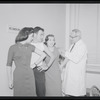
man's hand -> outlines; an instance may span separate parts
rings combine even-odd
[[[44,62],[43,62],[42,66],[40,66],[37,68],[40,72],[44,70],[47,70],[48,68],[47,64]]]
[[[34,65],[33,63],[30,67],[31,69],[32,67],[32,69],[36,67],[35,63]]]
[[[69,59],[68,60],[67,56],[61,64],[60,67],[61,69],[65,68],[67,63],[68,63]]]

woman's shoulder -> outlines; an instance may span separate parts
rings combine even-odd
[[[35,48],[35,45],[32,44],[28,44],[30,47]]]
[[[13,51],[17,50],[16,46],[17,48],[17,46],[18,45],[14,44],[9,47],[9,51]]]
[[[35,50],[36,46],[35,48],[35,45],[31,44],[29,44],[29,48],[30,47],[32,51]]]
[[[16,48],[17,44],[14,44],[10,46],[10,49],[12,49]]]

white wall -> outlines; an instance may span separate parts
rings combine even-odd
[[[99,29],[100,25],[100,4],[70,4],[70,15],[69,13],[70,19],[70,24],[69,22],[70,31],[75,28],[79,28],[82,32],[82,37],[87,46],[88,50],[88,63],[91,64],[91,63],[94,64],[100,64],[100,44],[99,46],[100,40],[100,36],[99,31],[100,33],[100,27]]]
[[[86,86],[90,88],[93,85],[95,85],[99,87],[100,90],[100,33],[99,35],[100,29],[100,4],[68,4],[70,5],[66,5],[66,12],[67,14],[65,15],[70,16],[65,18],[67,18],[66,20],[70,19],[69,20],[69,23],[65,23],[68,24],[66,30],[70,33],[72,29],[77,28],[81,30],[82,32],[82,38],[85,43],[86,43],[88,51],[88,61],[89,67],[87,64],[87,71],[86,82]],[[92,67],[91,65],[92,63]],[[92,69],[92,73],[91,71]]]
[[[100,41],[100,37],[98,37],[98,29],[99,25],[98,22],[99,24],[98,19],[99,19],[98,16],[99,18],[98,14],[99,14],[98,10],[97,6],[98,8],[97,4],[89,4],[85,5],[80,5],[80,15],[79,19],[80,18],[79,20],[80,24],[79,22],[79,26],[82,30],[83,32],[82,36],[83,34],[83,38],[87,45],[89,54],[88,55],[88,63],[99,64],[100,64],[100,60],[98,60],[98,56],[99,52],[98,49],[99,47],[98,42],[99,44],[98,38]]]
[[[90,66],[90,69],[88,70],[91,70],[92,68],[93,72],[92,74],[91,71],[89,72],[87,72],[87,76],[86,81],[87,87],[89,87],[89,88],[93,86],[94,85],[96,85],[100,90],[100,79],[99,81],[100,77],[100,33],[99,35],[100,29],[100,4],[80,4],[79,7],[79,29],[81,29],[83,34],[82,35],[83,39],[87,46],[88,50],[88,64],[94,64],[94,66]],[[88,65],[87,67],[89,67]]]
[[[54,34],[56,39],[57,45],[58,46],[64,48],[65,48],[65,34],[66,30],[65,27],[66,21],[65,23],[66,13],[66,5],[64,4],[0,4],[0,47],[1,45],[0,52],[0,96],[11,96],[13,91],[9,90],[7,84],[6,66],[7,57],[8,49],[10,45],[14,44],[15,38],[17,34],[17,31],[13,32],[11,32],[8,30],[8,26],[16,27],[17,28],[21,28],[25,26],[29,26],[33,27],[38,26],[43,27],[45,30],[45,35],[49,34]]]

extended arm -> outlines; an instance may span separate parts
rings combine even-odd
[[[86,53],[86,49],[85,46],[81,45],[80,45],[76,48],[74,48],[76,49],[72,51],[74,52],[70,52],[66,51],[65,56],[70,60],[75,63],[78,63],[84,55]]]
[[[40,55],[39,59],[32,65],[30,66],[34,68],[35,66],[36,68],[36,64],[37,66],[42,60],[43,62],[43,60],[46,56],[46,54],[42,51],[36,48],[35,48],[34,52],[38,54],[39,55]]]
[[[48,64],[47,63],[48,68],[51,67],[52,64],[55,58],[53,54],[54,53],[51,53],[49,49],[48,49],[46,45],[44,45],[44,51],[50,56],[50,60]]]
[[[12,73],[12,66],[13,56],[14,52],[13,54],[13,49],[14,48],[10,47],[8,53],[7,66],[7,70],[8,82],[9,88],[12,89],[13,88],[13,84]]]
[[[42,70],[46,70],[45,71],[49,69],[54,61],[55,60],[54,56],[47,47],[48,46],[44,45],[44,52],[48,55],[50,56],[50,60],[48,64],[47,65],[44,61],[42,65],[43,66],[38,67],[38,69],[41,73]]]

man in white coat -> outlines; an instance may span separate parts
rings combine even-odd
[[[86,74],[86,70],[87,54],[87,50],[86,46],[82,40],[81,37],[81,31],[77,29],[73,29],[70,35],[71,41],[72,39],[72,44],[68,52],[67,50],[65,53],[65,59],[63,63],[61,65],[62,68],[66,63],[66,67],[64,68],[64,72],[62,84],[62,91],[64,96],[85,96],[86,94],[86,77],[85,79]]]

